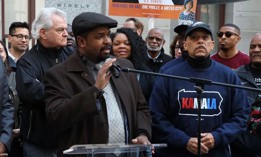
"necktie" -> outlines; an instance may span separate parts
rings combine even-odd
[[[107,143],[124,143],[125,141],[125,135],[123,119],[121,111],[121,109],[118,104],[114,93],[110,81],[109,84],[102,90],[104,90],[104,94],[103,95],[105,99],[107,112],[109,127],[109,142]],[[99,63],[98,67],[96,64],[96,69],[100,69],[101,65]]]

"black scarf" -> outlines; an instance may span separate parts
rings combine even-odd
[[[212,62],[211,57],[210,59],[210,55],[205,58],[193,58],[190,56],[189,55],[187,60],[190,66],[197,69],[205,69],[209,67],[210,67],[210,66]]]

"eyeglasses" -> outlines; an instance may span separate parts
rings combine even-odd
[[[240,36],[237,34],[232,32],[226,31],[228,32],[223,33],[225,32],[218,32],[217,35],[219,38],[222,38],[225,33],[225,35],[228,39],[229,38],[233,35]]]
[[[25,38],[25,40],[30,40],[32,38],[30,36],[19,34],[15,34],[10,36],[14,36],[20,40],[23,40],[21,39]]]
[[[175,51],[179,51],[180,49],[180,47],[179,46],[175,46]]]
[[[157,42],[162,42],[164,39],[156,37],[148,36],[148,38],[147,36],[148,40],[153,41],[155,38]]]

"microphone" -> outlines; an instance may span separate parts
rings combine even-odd
[[[116,79],[120,77],[120,73],[121,69],[119,65],[117,65],[114,63],[112,63],[112,65],[109,70]],[[113,58],[107,58],[105,61],[105,63],[111,60]]]

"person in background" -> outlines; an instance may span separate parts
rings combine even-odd
[[[9,149],[8,155],[9,157],[13,157],[22,156],[22,145],[20,137],[20,114],[21,110],[19,110],[19,99],[16,90],[16,83],[15,78],[16,64],[13,59],[9,56],[8,55],[8,51],[3,42],[1,40],[0,43],[0,55],[3,62],[6,73],[7,79],[8,81],[9,97],[14,108],[14,119],[13,134],[13,138],[10,150]]]
[[[200,81],[192,81],[162,77],[156,80],[149,104],[150,106],[152,118],[153,142],[162,143],[167,143],[168,147],[157,150],[156,152],[159,157],[171,157],[175,154],[175,157],[195,157],[199,154],[206,157],[230,157],[230,151],[229,144],[237,138],[239,134],[243,132],[246,128],[246,124],[250,108],[245,91],[241,89],[205,84]],[[184,48],[188,53],[188,59],[168,69],[164,74],[176,76],[181,76],[187,78],[191,77],[237,85],[241,85],[241,82],[233,70],[210,59],[210,53],[214,47],[213,35],[209,25],[202,22],[196,22],[186,30]],[[201,137],[200,142],[197,137],[198,131],[198,102],[201,106]],[[201,101],[198,98],[197,89],[202,90]],[[199,153],[198,151],[198,142],[201,145]]]
[[[0,101],[0,108],[1,114],[0,119],[1,123],[0,132],[0,156],[4,157],[5,156],[7,157],[8,155],[7,153],[10,151],[12,139],[13,131],[12,133],[14,122],[13,118],[14,112],[14,108],[12,104],[11,105],[11,100],[9,96],[9,90],[7,77],[6,70],[5,66],[2,59],[2,55],[1,55],[0,62],[0,94],[1,92]],[[1,43],[0,45],[0,54],[2,54],[3,51],[7,51]]]
[[[144,57],[146,54],[146,44],[139,35],[135,32],[128,28],[120,28],[116,30],[116,32],[111,36],[112,40],[112,53],[114,56],[124,58],[130,60],[134,66],[135,69],[145,71],[151,71],[150,68],[145,65],[145,62]],[[148,102],[153,87],[154,81],[154,77],[150,75],[142,74],[137,74],[137,77],[141,87],[143,94],[147,101]]]
[[[68,34],[67,41],[67,46],[77,47],[76,46],[74,35],[72,31],[72,26],[69,24],[67,24],[67,30]]]
[[[22,155],[22,145],[20,137],[20,130],[21,114],[20,116],[21,110],[21,105],[17,94],[16,87],[15,72],[16,74],[16,64],[20,57],[25,54],[25,53],[28,49],[30,39],[31,39],[29,31],[29,25],[25,22],[14,22],[10,25],[9,29],[8,42],[10,44],[10,48],[8,52],[8,60],[9,64],[12,69],[12,70],[8,72],[8,77],[9,87],[11,90],[13,98],[13,103],[15,110],[14,118],[15,122],[14,128],[13,131],[14,138],[12,144],[11,150],[9,153],[9,157],[23,156]]]
[[[185,33],[188,27],[188,25],[180,24],[182,25],[179,25],[174,28],[174,32],[178,34],[178,44],[181,51],[181,57],[178,58],[174,60],[172,60],[167,63],[161,67],[159,72],[162,73],[168,69],[186,60],[188,56],[188,54],[186,50],[184,50]]]
[[[5,45],[1,40],[0,43],[0,51],[1,49],[0,54],[0,58],[2,61],[4,65],[4,68],[7,73],[7,74],[16,69],[12,69],[16,67],[12,67],[14,66],[9,64],[14,64],[12,63],[14,62],[10,63],[10,61],[12,61],[8,56],[8,51]]]
[[[9,48],[8,54],[13,60],[16,63],[19,58],[25,53],[28,48],[29,42],[31,37],[30,36],[29,29],[29,25],[25,22],[14,22],[10,25],[9,29],[8,42],[10,45],[10,50]]]
[[[22,119],[21,128],[21,135],[23,143],[23,151],[25,157],[34,157],[38,156],[47,157],[56,157],[57,151],[56,131],[48,124],[45,112],[45,104],[44,100],[45,96],[44,89],[43,78],[47,69],[66,60],[73,52],[64,51],[64,48],[67,44],[67,21],[65,12],[55,8],[43,8],[40,12],[32,24],[32,29],[31,31],[33,38],[37,40],[37,44],[33,46],[30,50],[21,57],[18,62],[16,76],[16,86],[19,98],[22,103],[22,111],[21,115]]]
[[[191,25],[195,20],[195,14],[192,10],[193,6],[193,0],[185,0],[184,2],[184,6],[185,10],[184,11],[180,13],[178,21],[179,25],[182,24]]]
[[[73,33],[74,33],[77,45],[77,52],[72,55],[68,60],[54,67],[47,71],[44,80],[46,93],[46,113],[49,123],[53,125],[58,132],[58,156],[62,156],[63,150],[69,149],[72,145],[81,144],[113,144],[117,143],[150,144],[149,140],[151,136],[151,119],[149,109],[138,82],[137,77],[134,73],[121,73],[118,78],[112,76],[110,69],[113,63],[118,66],[133,68],[131,62],[122,58],[111,58],[105,61],[111,54],[111,49],[110,28],[117,27],[117,21],[104,15],[92,12],[84,12],[75,17],[72,24]]]
[[[164,50],[163,45],[165,44],[164,33],[160,28],[152,28],[151,31],[150,29],[146,38],[147,51],[146,64],[153,72],[159,72],[160,69],[163,65],[172,60],[172,58],[168,55],[164,53]]]
[[[144,30],[144,26],[142,22],[136,18],[131,17],[133,18],[127,18],[124,23],[123,26],[123,27],[127,28],[131,28],[135,33],[136,31],[138,35],[142,36],[143,30]]]
[[[172,59],[176,59],[182,56],[182,53],[180,48],[179,43],[178,41],[179,37],[178,35],[175,35],[171,44],[170,47],[171,52],[170,53],[172,57]]]
[[[261,103],[261,92],[247,90],[249,103],[252,104],[250,116],[248,123],[248,129],[243,133],[232,143],[231,147],[232,157],[261,157],[261,109],[260,111]],[[256,89],[261,89],[261,33],[256,33],[252,38],[250,43],[249,50],[250,63],[242,66],[235,71],[241,80],[243,85],[247,87],[258,88]]]
[[[237,26],[233,24],[226,24],[222,26],[221,26],[218,33],[217,34],[219,41],[219,45],[220,51],[211,56],[212,59],[225,65],[231,68],[232,69],[236,69],[243,65],[248,64],[250,60],[248,55],[242,52],[237,49],[237,45],[240,41],[241,39],[240,32],[240,28]]]

